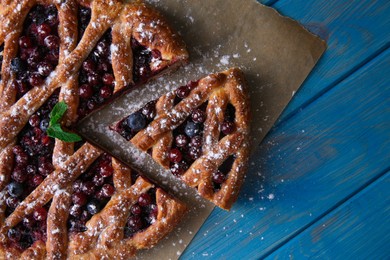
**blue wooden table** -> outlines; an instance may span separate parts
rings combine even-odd
[[[281,259],[292,258],[297,259],[318,257],[328,259],[390,259],[390,0],[262,0],[264,4],[271,6],[283,14],[297,20],[307,28],[327,41],[328,49],[264,141],[253,159],[240,197],[231,212],[215,209],[184,253],[182,259],[200,258],[221,259],[257,259],[262,258]]]

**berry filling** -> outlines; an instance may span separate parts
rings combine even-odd
[[[124,229],[124,234],[125,238],[132,237],[135,233],[140,232],[144,230],[156,221],[157,218],[158,208],[156,204],[156,190],[151,188],[147,193],[143,193],[139,198],[136,204],[132,205],[128,219],[126,225]]]
[[[233,156],[228,157],[224,162],[218,169],[217,171],[212,174],[212,178],[214,190],[216,191],[220,190],[221,186],[226,180],[228,176],[228,173],[231,171],[233,164],[235,160],[235,155],[231,155]]]
[[[58,36],[58,26],[59,22],[57,8],[53,5],[46,6],[42,5],[37,5],[31,9],[26,18],[23,29],[18,41],[19,50],[17,56],[12,59],[10,68],[12,73],[15,73],[16,77],[11,86],[16,89],[18,99],[33,87],[38,87],[43,84],[46,77],[54,70],[58,63],[60,40]]]
[[[77,115],[81,118],[100,107],[112,98],[114,89],[115,79],[112,67],[111,56],[111,45],[112,43],[111,32],[109,29],[102,37],[80,68],[79,81],[79,92],[80,102]],[[133,79],[135,84],[145,82],[157,73],[152,71],[149,63],[158,61],[162,59],[161,54],[158,50],[151,50],[142,45],[132,37],[131,44],[133,55]],[[91,19],[91,9],[82,7],[79,10],[79,40],[80,40]],[[130,89],[132,86],[128,86]]]
[[[70,231],[75,232],[81,232],[86,230],[85,224],[91,217],[99,212],[107,203],[115,191],[113,183],[113,178],[112,176],[114,171],[112,165],[112,157],[106,154],[104,154],[95,161],[91,167],[78,178],[73,184],[73,188],[72,201],[69,213],[68,224]]]
[[[86,230],[86,222],[94,215],[100,212],[105,206],[115,192],[113,181],[113,175],[114,171],[112,165],[112,157],[107,154],[103,154],[100,158],[96,160],[92,166],[73,183],[73,188],[72,201],[69,213],[68,224],[70,232],[82,232]],[[140,196],[136,204],[131,207],[131,211],[125,229],[125,237],[129,237],[138,232],[143,230],[155,222],[157,215],[157,207],[155,197],[155,188]],[[132,180],[136,180],[138,173],[132,173]]]
[[[204,122],[206,121],[206,117],[207,101],[191,113],[187,119],[173,131],[173,143],[168,155],[170,163],[170,169],[172,173],[177,176],[181,176],[189,167],[192,163],[202,155]],[[110,128],[117,132],[128,141],[132,139],[139,131],[146,128],[156,117],[156,101],[151,101],[142,108],[120,121],[115,125]],[[220,127],[219,140],[227,135],[232,134],[235,130],[235,107],[229,103],[226,108],[224,115],[224,121]],[[214,189],[219,190],[223,182],[227,179],[227,175],[234,161],[234,156],[230,156],[212,177]],[[187,85],[182,86],[175,90],[174,106],[182,100],[188,96],[193,88],[197,86],[199,82],[191,81]]]
[[[52,108],[58,101],[58,93],[54,93],[48,100],[36,113],[31,116],[28,123],[18,135],[16,144],[13,148],[14,159],[14,163],[11,175],[10,182],[6,188],[9,196],[6,201],[7,207],[6,212],[6,216],[10,215],[22,200],[36,188],[44,179],[48,175],[55,169],[52,163],[52,156],[54,145],[54,139],[46,135],[46,130],[49,123],[49,115]]]
[[[109,29],[103,36],[87,58],[82,64],[79,74],[79,91],[80,103],[78,109],[78,113],[80,117],[83,117],[99,107],[112,97],[114,88],[114,76],[112,68],[110,53],[111,37],[111,32]]]
[[[48,212],[51,202],[43,207],[37,209],[31,214],[23,218],[23,219],[19,224],[12,228],[8,230],[7,235],[9,239],[9,246],[16,248],[20,250],[24,250],[32,245],[35,241],[41,241],[46,242],[47,236],[47,223],[46,221]]]

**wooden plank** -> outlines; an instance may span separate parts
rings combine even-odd
[[[390,172],[387,172],[384,176],[373,183],[326,216],[282,247],[270,255],[269,259],[292,259],[308,258],[331,259],[385,259],[389,257],[390,253],[389,243],[390,239]]]
[[[296,94],[292,101],[282,115],[280,121],[290,117],[335,85],[380,52],[390,44],[390,1],[386,0],[371,1],[367,0],[329,1],[325,0],[307,1],[281,0],[272,6],[284,15],[291,17],[301,23],[307,28],[327,41],[329,47],[315,69],[315,73],[311,74],[301,88]]]
[[[378,176],[389,166],[390,150],[390,76],[390,49],[388,49],[349,78],[345,80],[319,98],[305,109],[286,122],[283,126],[270,134],[262,145],[261,150],[255,156],[238,202],[230,213],[219,210],[215,210],[183,255],[183,259],[200,257],[204,255],[220,258],[236,257],[240,259],[259,259],[303,230],[310,223],[327,212],[340,202]]]

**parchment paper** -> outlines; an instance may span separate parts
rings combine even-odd
[[[140,170],[151,179],[191,206],[191,210],[176,230],[152,249],[140,252],[137,258],[148,259],[177,259],[190,242],[213,209],[213,205],[196,196],[194,190],[187,187],[155,163],[150,156],[141,153],[117,134],[108,130],[108,126],[140,108],[148,101],[155,99],[169,91],[183,85],[189,80],[195,80],[210,73],[224,70],[236,66],[242,69],[246,76],[250,90],[251,108],[253,118],[251,128],[252,147],[256,148],[277,119],[294,94],[312,69],[327,46],[322,40],[308,32],[293,20],[281,16],[274,10],[258,3],[254,0],[212,0],[202,1],[180,0],[150,0],[149,3],[161,11],[181,35],[187,44],[190,54],[190,64],[170,75],[165,76],[125,95],[108,106],[86,118],[77,128],[88,139],[131,166]]]

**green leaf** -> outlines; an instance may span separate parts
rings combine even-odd
[[[48,136],[67,142],[75,142],[80,141],[82,140],[80,136],[74,133],[68,132],[66,132],[61,128],[60,121],[63,116],[67,110],[68,108],[67,104],[63,101],[61,101],[56,104],[53,108],[50,114],[50,119],[49,126],[46,131]]]
[[[51,137],[56,138],[63,141],[68,142],[75,142],[80,141],[82,140],[80,136],[74,133],[69,132],[65,132],[61,127],[60,124],[56,124],[51,126],[47,129],[47,135]]]
[[[53,108],[50,114],[50,119],[49,126],[53,125],[58,124],[60,120],[63,116],[67,110],[68,108],[67,104],[63,101],[59,102],[53,107]]]

